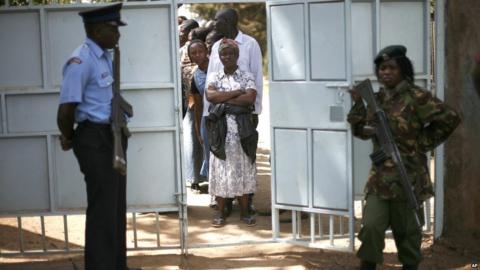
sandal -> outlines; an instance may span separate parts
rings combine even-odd
[[[224,226],[226,222],[224,217],[220,216],[215,216],[217,217],[214,217],[211,224],[214,227],[218,227],[216,228]]]
[[[240,219],[249,227],[257,226],[256,225],[256,219],[252,216],[247,216]]]

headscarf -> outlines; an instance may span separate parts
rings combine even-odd
[[[226,38],[223,38],[220,42],[220,44],[218,50],[219,55],[224,49],[228,48],[232,48],[237,56],[239,55],[239,48],[237,42],[234,40]]]

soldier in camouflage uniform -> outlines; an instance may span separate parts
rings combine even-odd
[[[414,75],[412,63],[406,56],[406,47],[399,45],[383,48],[375,59],[375,73],[380,83],[384,86],[375,94],[378,105],[385,111],[390,127],[415,191],[415,195],[420,204],[434,194],[428,171],[426,154],[447,139],[461,120],[455,111],[433,96],[427,91],[413,84],[414,80]],[[375,269],[377,263],[383,263],[383,255],[385,232],[387,228],[391,227],[398,252],[398,258],[403,265],[403,269],[417,269],[421,259],[421,253],[420,248],[422,235],[416,224],[414,214],[408,206],[404,192],[401,186],[399,173],[392,159],[388,159],[379,166],[373,165],[365,188],[366,202],[361,229],[358,236],[362,243],[357,255],[362,260],[360,269]],[[371,127],[375,127],[374,112],[365,107],[360,96],[356,91],[350,91],[354,104],[348,115],[348,121],[351,125],[354,136],[364,140],[372,138],[375,152],[380,147]],[[418,214],[423,224],[423,213]]]

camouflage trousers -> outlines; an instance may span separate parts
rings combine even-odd
[[[362,243],[356,255],[362,260],[377,263],[383,263],[383,250],[385,246],[385,233],[389,226],[392,230],[398,253],[398,259],[404,265],[418,265],[422,259],[421,254],[421,244],[422,234],[416,225],[415,217],[411,209],[408,208],[406,201],[400,200],[384,200],[375,195],[368,195],[366,201],[362,222],[362,227],[359,233],[358,237]],[[420,211],[419,218],[423,225],[423,211]]]

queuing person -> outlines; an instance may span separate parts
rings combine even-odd
[[[216,42],[222,38],[224,36],[218,32],[214,30],[213,30],[209,32],[206,37],[205,43],[207,47],[208,53],[208,55],[211,55],[211,51],[214,44]]]
[[[375,73],[379,81],[383,86],[375,96],[377,103],[385,112],[396,144],[399,150],[414,189],[415,196],[420,205],[434,194],[428,171],[427,158],[427,153],[446,140],[460,122],[459,117],[455,111],[437,98],[433,97],[431,93],[414,84],[414,73],[412,63],[406,55],[407,49],[401,45],[392,45],[381,50],[375,58]],[[397,249],[399,261],[403,264],[403,269],[417,269],[421,261],[421,244],[422,234],[421,229],[417,225],[415,214],[407,204],[406,195],[401,186],[400,175],[392,158],[388,158],[378,164],[372,166],[368,181],[365,188],[366,202],[361,228],[358,237],[362,243],[356,255],[361,259],[361,269],[375,269],[377,264],[382,263],[385,233],[388,227],[391,227]],[[358,93],[352,89],[351,94],[354,105],[348,115],[348,121],[351,125],[354,136],[363,139],[373,138],[374,150],[379,150],[378,140],[374,136],[374,130],[376,123],[374,112],[366,107]],[[423,214],[419,211],[418,215],[423,223]]]
[[[260,47],[257,41],[252,37],[242,32],[238,29],[238,14],[235,9],[227,8],[217,12],[214,21],[214,30],[224,37],[233,40],[238,44],[239,50],[239,54],[238,65],[241,70],[252,73],[256,87],[256,98],[254,106],[253,119],[256,128],[258,125],[258,116],[262,110],[263,83],[262,64],[262,55]],[[220,59],[218,52],[221,41],[217,41],[213,46],[210,56],[210,60],[207,75],[208,77],[210,73],[222,71],[224,67]],[[249,195],[249,210],[252,214],[256,212],[253,203],[253,193]],[[204,116],[208,115],[209,101],[204,99]]]
[[[209,34],[210,30],[204,27],[199,27],[197,28],[196,28],[191,31],[190,31],[188,39],[189,39],[189,41],[195,40],[199,40],[205,43],[207,35]]]
[[[187,20],[187,17],[186,17],[182,15],[181,15],[177,17],[177,22],[179,26],[185,21]]]
[[[254,217],[248,212],[248,194],[254,193],[256,188],[256,176],[255,167],[256,147],[258,140],[258,134],[255,128],[252,117],[253,107],[256,97],[256,87],[253,75],[241,69],[237,64],[239,57],[239,48],[235,40],[223,38],[218,47],[218,53],[223,66],[222,70],[208,74],[207,81],[206,99],[211,103],[207,123],[211,150],[209,172],[209,193],[217,199],[218,211],[212,221],[212,226],[217,227],[224,226],[226,221],[225,208],[226,198],[238,198],[241,210],[241,219],[247,226],[254,226],[256,222]]]
[[[110,125],[110,116],[112,108],[112,85],[114,78],[112,71],[112,56],[108,50],[114,48],[118,43],[120,36],[118,27],[126,25],[120,18],[121,3],[81,12],[87,38],[70,56],[63,68],[63,80],[60,93],[60,103],[57,116],[57,121],[60,132],[61,148],[66,151],[72,149],[78,161],[81,171],[84,175],[87,193],[87,202],[85,240],[85,270],[127,270],[126,255],[126,176],[115,170],[112,165],[113,145],[112,133]],[[123,150],[126,155],[126,138],[123,138]],[[75,130],[74,123],[78,123]]]
[[[204,181],[207,179],[200,175],[203,157],[203,151],[195,127],[194,97],[196,96],[191,94],[191,83],[192,77],[196,64],[191,61],[188,54],[188,49],[190,42],[188,38],[191,32],[199,27],[198,23],[194,19],[190,19],[183,22],[180,28],[180,39],[181,43],[185,41],[184,45],[180,48],[180,52],[182,87],[182,103],[183,119],[182,123],[183,129],[183,147],[185,170],[185,177],[187,182],[193,190],[199,190],[199,183]]]
[[[204,156],[202,165],[200,171],[200,176],[208,177],[209,156],[210,150],[209,151],[208,135],[205,124],[205,120],[203,116],[203,103],[202,99],[204,95],[206,78],[208,65],[209,60],[205,43],[200,40],[196,39],[192,40],[188,48],[188,52],[190,59],[198,66],[194,69],[191,85],[191,95],[193,96],[195,121],[195,125],[196,134],[200,142],[203,146],[203,152]]]

